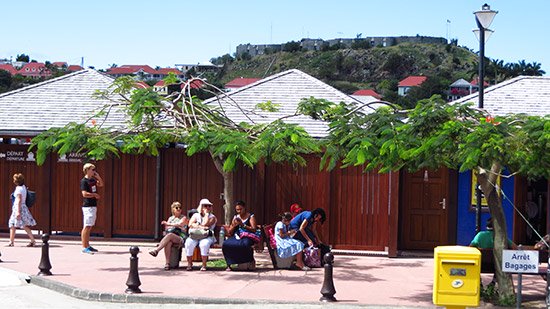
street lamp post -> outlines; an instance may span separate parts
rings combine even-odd
[[[497,11],[491,10],[489,4],[484,4],[480,11],[474,12],[475,17],[478,28],[474,30],[478,37],[480,46],[479,49],[478,86],[478,108],[483,109],[484,107],[484,76],[485,48],[485,42],[493,31],[488,29],[497,13]],[[476,233],[481,230],[481,202],[482,196],[478,181],[476,185]]]

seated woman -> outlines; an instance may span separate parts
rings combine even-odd
[[[206,271],[206,264],[208,259],[210,246],[215,242],[214,231],[216,225],[217,219],[213,213],[212,215],[212,203],[207,199],[202,199],[199,204],[197,211],[191,218],[189,222],[189,229],[201,229],[210,231],[209,236],[201,239],[193,239],[191,236],[186,239],[185,244],[185,249],[187,257],[187,261],[188,265],[186,269],[191,272],[193,263],[192,257],[195,248],[198,244],[201,254],[202,264],[201,271]]]
[[[157,248],[149,251],[149,254],[155,257],[157,256],[158,252],[164,248],[165,258],[165,265],[164,269],[169,271],[170,267],[169,263],[171,251],[173,245],[178,245],[183,246],[186,236],[187,238],[186,231],[188,222],[188,218],[183,214],[182,205],[178,202],[173,202],[171,205],[171,211],[172,215],[165,221],[160,222],[164,227],[165,231],[165,235],[160,242],[157,247]]]
[[[245,201],[237,201],[235,204],[235,208],[236,214],[233,218],[230,226],[228,230],[228,233],[233,236],[224,241],[222,246],[222,250],[227,266],[226,270],[231,271],[231,264],[255,263],[252,246],[254,245],[254,241],[252,239],[245,237],[240,237],[238,233],[239,228],[252,233],[255,233],[257,229],[257,224],[253,213],[247,212]]]
[[[321,256],[323,257],[326,253],[330,252],[330,247],[324,244],[320,238],[317,232],[316,225],[324,223],[326,219],[326,215],[325,211],[321,208],[317,208],[312,211],[303,211],[297,215],[291,220],[290,225],[290,229],[297,231],[292,238],[299,240],[309,247],[314,246],[318,246],[321,250]]]
[[[288,212],[281,215],[281,221],[277,222],[274,229],[277,248],[277,255],[282,258],[288,258],[296,255],[296,266],[301,269],[306,271],[311,269],[303,264],[303,254],[304,244],[300,241],[291,237],[297,232],[289,228],[290,221],[292,218],[292,214]]]

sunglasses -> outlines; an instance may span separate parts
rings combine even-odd
[[[174,209],[179,210],[181,210],[181,207],[174,207]]]
[[[213,206],[211,205],[205,204],[201,205],[204,207],[208,207],[210,208]]]

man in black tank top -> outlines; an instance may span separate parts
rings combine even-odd
[[[102,179],[98,173],[97,173],[95,165],[87,162],[83,167],[84,176],[81,180],[80,187],[83,198],[82,213],[83,211],[83,228],[81,232],[82,250],[83,253],[93,254],[98,251],[98,250],[89,245],[89,241],[92,227],[95,225],[97,214],[97,200],[101,197],[98,193],[98,187],[103,187],[104,184]]]

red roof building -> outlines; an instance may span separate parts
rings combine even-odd
[[[137,75],[138,79],[145,80],[150,80],[155,79],[159,80],[165,78],[170,73],[174,73],[178,78],[183,79],[184,77],[183,72],[175,68],[166,68],[154,69],[148,65],[123,65],[121,66],[108,69],[106,73],[114,77],[120,77],[126,75]]]
[[[51,71],[47,69],[44,63],[32,62],[24,65],[17,73],[21,75],[26,77],[37,78],[44,78],[49,77],[52,75]]]
[[[67,68],[68,66],[66,62],[53,62],[52,65],[59,68],[60,69]]]
[[[200,80],[196,79],[192,81],[189,85],[190,88],[193,89],[198,89],[202,87],[203,87],[204,83],[202,80]]]
[[[119,74],[135,74],[140,71],[147,73],[152,74],[156,73],[156,70],[151,67],[147,65],[121,65],[123,66],[111,68],[107,70],[107,74],[112,74],[110,75]]]
[[[79,65],[70,65],[67,67],[67,71],[72,72],[74,72],[79,71],[85,69]]]
[[[241,78],[236,78],[226,84],[225,83],[225,88],[229,90],[234,90],[253,83],[261,79],[259,78],[245,78],[239,77]]]
[[[184,73],[182,72],[176,68],[161,68],[156,70],[159,74],[166,75],[168,75],[168,73],[173,73],[177,76],[178,76]]]
[[[4,70],[9,72],[12,76],[13,75],[17,74],[17,69],[16,69],[10,64],[0,64],[0,70]]]
[[[379,100],[381,99],[381,95],[371,89],[363,89],[357,91],[352,94],[354,96],[370,96],[375,98]]]
[[[134,85],[135,85],[136,88],[141,88],[145,89],[150,88],[150,86],[144,82],[142,81],[136,81]]]
[[[401,97],[402,96],[406,95],[411,88],[414,87],[420,86],[423,82],[427,80],[427,76],[409,76],[399,82],[398,87],[398,93]]]

